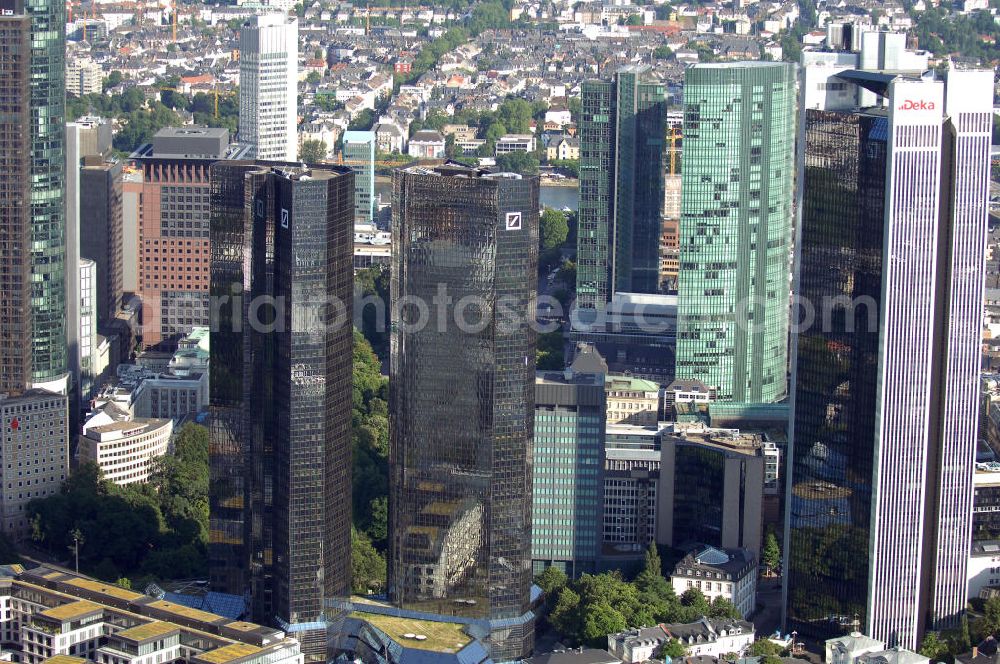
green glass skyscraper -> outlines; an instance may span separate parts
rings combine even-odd
[[[696,379],[716,388],[719,401],[758,403],[778,402],[787,395],[786,379],[795,133],[795,69],[790,63],[746,62],[697,65],[686,70],[684,92],[684,159],[683,163],[676,378]]]
[[[653,293],[658,291],[661,210],[663,206],[666,104],[664,86],[642,80],[649,67],[631,66],[618,70],[613,81],[585,81],[582,88],[581,149],[577,281],[577,305],[582,310],[603,310],[615,291]]]
[[[31,144],[31,275],[32,345],[31,378],[33,384],[43,386],[61,382],[68,369],[66,333],[66,235],[64,202],[65,182],[65,4],[61,0],[27,0],[25,8],[31,19],[31,67],[30,84]]]

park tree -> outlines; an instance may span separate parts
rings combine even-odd
[[[940,638],[938,633],[931,631],[925,635],[918,652],[932,661],[938,661],[949,653],[949,648],[948,643]]]
[[[538,174],[539,164],[539,160],[529,153],[520,151],[516,151],[496,156],[496,162],[497,168],[501,171],[516,173],[527,176]]]
[[[686,654],[686,648],[676,639],[671,638],[660,647],[659,658],[669,657],[673,660],[677,660],[683,658]]]
[[[327,158],[327,146],[323,141],[316,139],[307,139],[303,141],[299,151],[299,160],[305,163],[309,164],[321,162]]]
[[[351,558],[352,570],[352,589],[354,593],[366,594],[374,590],[379,590],[385,586],[386,578],[386,560],[372,545],[371,541],[363,534],[352,527],[351,535],[352,543],[352,554]]]
[[[565,213],[555,209],[547,208],[540,217],[540,227],[539,238],[542,252],[558,248],[566,241],[569,233],[568,221]]]
[[[781,561],[781,553],[776,536],[773,531],[769,531],[766,537],[762,554],[762,558],[768,570],[768,573],[773,573],[780,567]]]

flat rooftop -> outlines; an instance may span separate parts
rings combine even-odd
[[[465,633],[463,624],[397,617],[371,613],[354,612],[349,617],[363,620],[384,632],[403,647],[442,653],[458,653],[474,639]],[[426,639],[417,639],[422,635]]]
[[[63,581],[68,584],[82,589],[127,601],[133,601],[146,596],[142,594],[125,589],[113,584],[109,584],[79,577],[72,577]]]
[[[181,628],[174,624],[162,621],[154,621],[118,632],[113,636],[137,642],[142,642],[161,637],[177,632]]]
[[[264,650],[254,645],[236,643],[221,647],[214,650],[208,651],[192,657],[192,661],[206,662],[210,664],[225,664],[254,655]]]
[[[39,615],[63,622],[74,620],[103,611],[103,607],[95,603],[84,600],[80,600],[41,611]]]

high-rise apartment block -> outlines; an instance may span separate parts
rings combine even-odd
[[[211,409],[212,416],[210,535],[211,581],[217,587],[240,591],[249,583],[252,613],[260,622],[277,623],[300,639],[307,659],[325,661],[327,600],[347,597],[350,591],[352,406],[353,173],[346,167],[316,167],[243,161],[224,161],[211,166],[212,252],[212,293],[217,299],[218,315],[212,331]]]
[[[601,554],[604,495],[604,459],[606,402],[604,380],[608,368],[596,351],[589,349],[578,354],[574,364],[563,372],[539,372],[536,377],[532,499],[532,564],[535,575],[551,565],[573,577],[586,573],[597,573]]]
[[[746,62],[696,65],[686,70],[684,92],[684,153],[678,291],[677,379],[695,379],[716,390],[718,401],[761,403],[779,401],[786,396],[789,273],[791,245],[796,107],[795,66],[788,63]]]
[[[138,213],[139,228],[138,291],[142,301],[142,343],[149,348],[165,342],[171,343],[197,326],[207,326],[210,253],[210,195],[209,168],[216,161],[235,156],[230,147],[228,131],[222,128],[184,127],[162,129],[154,135],[152,142],[139,148],[130,158],[142,169],[142,182],[131,186],[141,188]]]
[[[831,74],[829,82],[862,88],[879,102],[873,109],[806,109],[800,160],[803,197],[796,282],[797,295],[816,309],[816,322],[797,334],[793,368],[794,400],[786,511],[786,617],[790,628],[822,634],[839,631],[857,617],[869,636],[906,648],[916,648],[926,629],[954,626],[966,603],[978,400],[992,105],[992,72],[950,70],[944,82],[930,75],[846,70]]]
[[[376,134],[371,131],[345,131],[343,137],[343,144],[342,151],[344,163],[352,168],[355,173],[355,220],[367,224],[373,220],[375,209],[375,176],[374,167],[376,147]]]
[[[88,57],[76,57],[69,61],[66,68],[66,92],[79,97],[89,94],[100,94],[103,89],[103,71],[101,66]]]
[[[645,81],[646,67],[629,67],[618,70],[613,81],[584,81],[582,93],[582,118],[580,124],[580,148],[581,154],[577,278],[577,303],[583,317],[588,318],[605,309],[615,292],[656,293],[659,287],[659,249],[661,237],[661,214],[664,198],[664,169],[666,130],[666,101],[664,85]]]
[[[390,496],[389,597],[400,609],[459,617],[476,624],[489,638],[493,660],[506,661],[529,655],[533,647],[534,616],[530,606],[531,570],[531,467],[535,380],[535,333],[528,323],[536,292],[539,180],[506,173],[492,173],[450,164],[435,169],[414,167],[394,173],[392,301],[401,312],[392,329],[390,383]],[[426,320],[420,311],[436,302],[437,315]],[[442,287],[456,305],[449,308],[439,294]]]
[[[30,537],[31,525],[24,508],[32,500],[57,494],[69,473],[68,414],[68,400],[66,396],[39,389],[30,389],[17,396],[0,397],[0,452],[4,461],[0,473],[0,531],[16,541]]]
[[[285,14],[275,13],[252,17],[241,29],[239,40],[240,62],[240,93],[239,140],[250,147],[247,157],[270,161],[296,162],[298,158],[297,147],[298,19]]]

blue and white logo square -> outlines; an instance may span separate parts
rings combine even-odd
[[[506,215],[506,230],[510,231],[513,230],[521,230],[522,226],[522,212],[508,212]]]
[[[286,229],[289,228],[289,213],[287,209],[281,208],[281,227]]]

